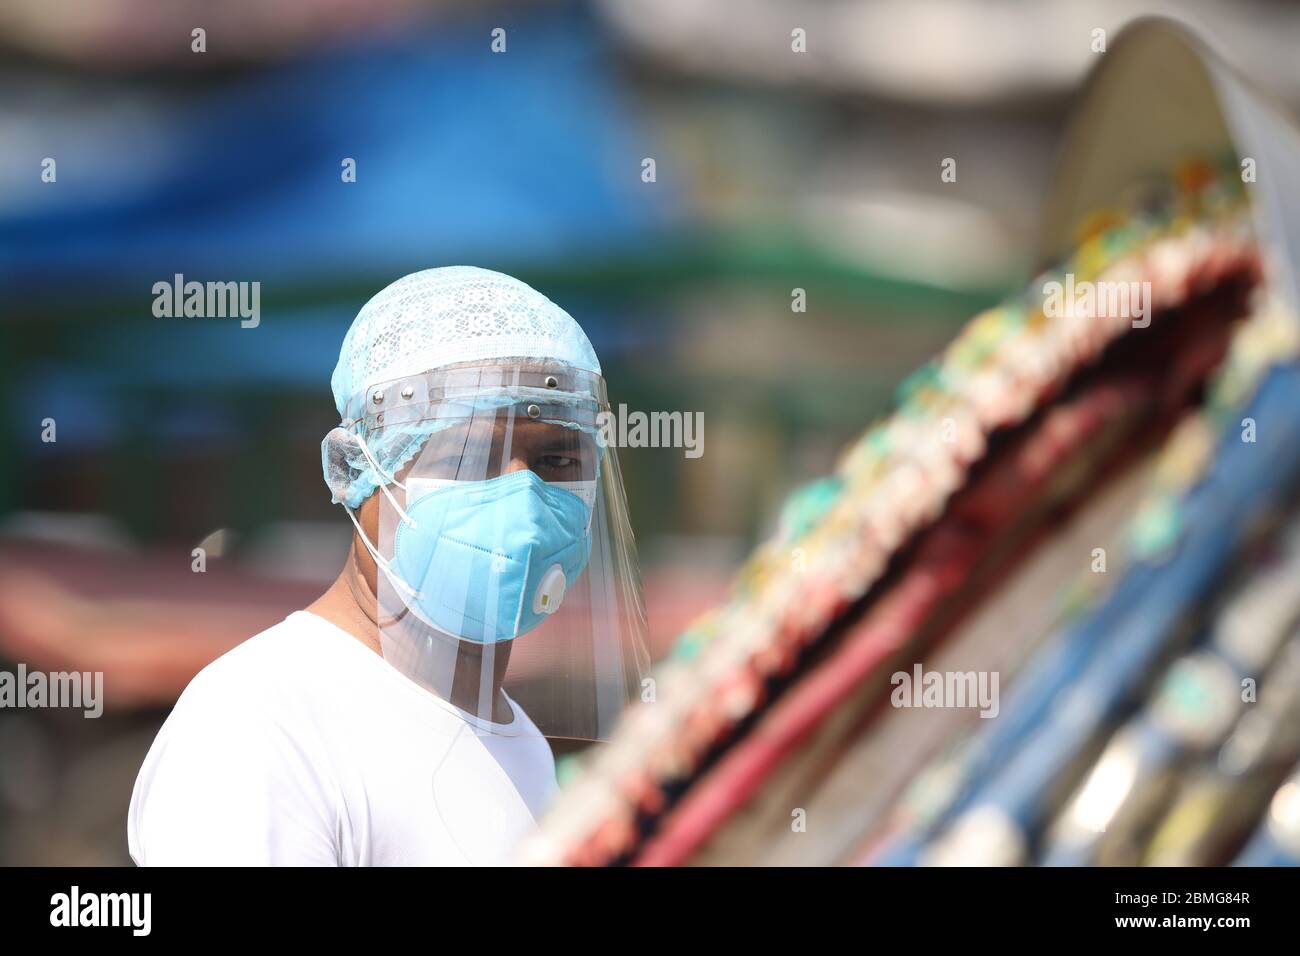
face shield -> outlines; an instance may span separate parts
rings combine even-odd
[[[372,386],[346,410],[357,450],[380,476],[378,540],[368,543],[379,566],[377,589],[379,634],[384,658],[404,675],[454,708],[472,730],[484,733],[606,740],[626,707],[638,699],[649,662],[644,640],[645,620],[635,551],[616,454],[602,438],[608,407],[602,376],[563,365],[523,359],[444,368]]]

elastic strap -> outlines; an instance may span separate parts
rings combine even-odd
[[[363,436],[358,431],[354,435],[363,454],[378,476],[383,480],[379,485],[379,489],[388,499],[394,509],[403,521],[413,528],[417,525],[399,504],[388,488],[388,484],[393,484],[405,490],[405,485],[397,480],[395,476],[390,476],[377,462],[368,447]]]
[[[359,523],[352,509],[343,503],[344,510],[348,515],[365,547],[378,567],[384,572],[393,585],[413,598],[417,599],[421,597],[420,593],[401,578],[391,567],[388,561],[380,555],[378,551],[371,543]]]

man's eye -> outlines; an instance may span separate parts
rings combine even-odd
[[[578,463],[578,459],[571,456],[553,455],[543,456],[542,462],[545,467],[557,470],[562,470],[575,467]]]

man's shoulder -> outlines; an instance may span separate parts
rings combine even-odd
[[[190,682],[156,736],[137,777],[129,810],[128,839],[132,857],[139,863],[214,861],[220,863],[331,862],[338,856],[332,840],[338,825],[334,771],[338,764],[329,749],[333,726],[325,723],[327,690],[312,686],[312,677],[324,668],[311,662],[313,620],[298,613],[240,644],[205,667]],[[327,629],[317,632],[317,645],[348,639]]]
[[[307,612],[295,612],[283,620],[237,645],[208,664],[192,679],[178,701],[176,710],[204,710],[237,706],[260,712],[288,703],[322,683],[322,672],[340,669],[335,663],[341,652],[352,651],[339,645],[346,635],[328,633],[332,626]]]

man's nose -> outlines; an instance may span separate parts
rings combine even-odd
[[[529,469],[529,465],[525,457],[511,457],[502,470],[503,474],[515,472]]]

